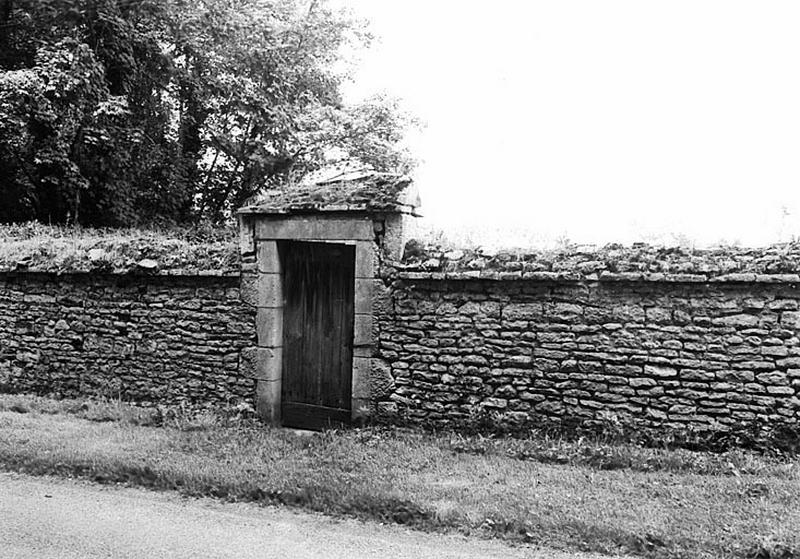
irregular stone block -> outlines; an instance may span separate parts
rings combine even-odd
[[[241,301],[246,304],[256,307],[258,303],[258,295],[259,291],[257,286],[258,278],[258,274],[242,274],[240,281],[240,291]]]
[[[651,365],[645,365],[644,370],[644,374],[648,376],[661,378],[677,377],[677,370],[671,367]]]
[[[788,379],[786,374],[782,372],[778,371],[770,371],[772,372],[761,373],[756,376],[757,380],[762,383],[766,385],[781,385],[783,386],[788,385]]]
[[[752,371],[736,370],[720,370],[715,373],[717,379],[721,381],[730,382],[734,381],[737,382],[751,382],[755,379],[755,375]]]
[[[766,387],[767,393],[772,395],[789,396],[795,396],[795,388],[788,386],[780,386],[770,385]]]
[[[525,320],[536,319],[542,316],[543,312],[543,307],[541,303],[523,303],[519,304],[508,304],[503,307],[502,312],[503,318],[509,320]]]
[[[564,411],[564,406],[561,402],[547,401],[538,403],[533,407],[537,412],[546,414],[551,415],[561,415]]]
[[[490,397],[483,400],[482,406],[488,408],[500,409],[504,409],[509,405],[506,399]]]
[[[759,319],[756,315],[742,314],[733,315],[712,319],[712,323],[716,325],[737,327],[738,328],[745,328],[755,326],[759,324]]]
[[[634,388],[642,388],[653,387],[657,385],[657,383],[654,379],[650,378],[630,378],[629,381],[629,385]]]
[[[379,359],[373,359],[371,362],[370,385],[370,395],[373,399],[378,400],[388,397],[395,390],[395,382],[391,372],[391,367],[386,361]],[[446,380],[444,379],[449,375],[442,375],[442,382],[452,382],[453,376]]]

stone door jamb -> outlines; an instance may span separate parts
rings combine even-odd
[[[284,240],[316,242],[330,242],[355,246],[354,325],[351,411],[353,420],[369,412],[369,376],[373,342],[372,289],[375,276],[377,247],[372,219],[368,216],[338,217],[256,216],[253,231],[253,239],[256,256],[256,275],[254,299],[256,309],[257,346],[253,370],[256,382],[256,409],[259,416],[268,422],[280,424],[281,384],[283,365],[283,272],[277,243]]]

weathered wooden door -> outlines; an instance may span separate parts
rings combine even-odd
[[[284,348],[282,382],[282,423],[287,426],[311,429],[320,429],[326,426],[349,422],[351,414],[351,393],[354,310],[354,273],[355,251],[353,246],[327,243],[287,242],[282,247],[284,270]]]

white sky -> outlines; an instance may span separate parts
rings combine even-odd
[[[506,236],[506,241],[566,238],[576,242],[691,241],[701,245],[724,241],[756,246],[800,236],[800,7],[798,0],[495,0],[340,0],[370,21],[381,40],[364,59],[352,96],[383,89],[399,97],[426,122],[428,127],[409,141],[422,162],[416,176],[428,225],[454,231],[515,229],[518,237]]]

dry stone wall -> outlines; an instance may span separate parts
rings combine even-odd
[[[240,281],[238,276],[189,277],[86,274],[59,275],[25,272],[0,274],[0,391],[69,396],[98,396],[119,398],[144,405],[181,405],[193,408],[212,407],[219,408],[243,402],[253,403],[255,384],[250,366],[255,345],[254,308],[240,301]]]
[[[476,250],[434,250],[409,243],[403,260],[395,262],[402,240],[397,224],[387,218],[385,236],[389,254],[359,260],[356,347],[355,402],[388,421],[438,425],[487,420],[515,425],[588,424],[609,420],[656,429],[722,429],[738,424],[800,427],[800,244],[757,250],[722,249],[703,252],[619,246],[563,252],[487,253]],[[135,242],[119,266],[103,259],[117,249],[87,248],[76,271],[61,274],[15,252],[0,269],[0,392],[29,392],[54,395],[118,397],[138,404],[220,408],[245,402],[255,405],[261,380],[280,380],[283,369],[268,362],[275,354],[279,325],[270,331],[267,309],[280,308],[279,291],[269,289],[281,273],[265,257],[275,238],[252,231],[241,236],[243,259],[232,260],[233,248],[219,249],[206,276],[177,259],[172,266],[149,268],[141,264],[146,255]],[[374,234],[385,233],[373,223],[360,241],[366,252]]]
[[[618,275],[601,279],[541,277],[521,279],[522,274],[502,276],[503,269],[488,279],[450,279],[441,270],[427,271],[418,268],[414,271],[384,270],[388,289],[378,307],[378,343],[373,371],[378,415],[423,424],[462,423],[482,417],[515,424],[539,424],[543,421],[574,424],[612,420],[631,425],[675,429],[719,429],[738,424],[800,425],[800,290],[792,277],[731,278],[715,283],[706,278],[654,277],[651,281]]]

